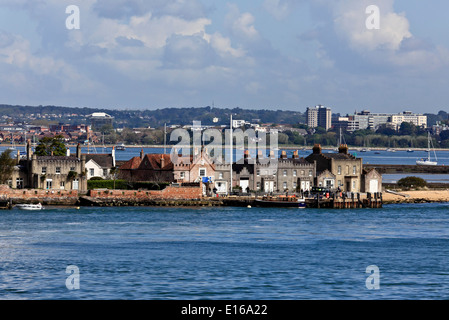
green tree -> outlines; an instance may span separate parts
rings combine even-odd
[[[416,124],[415,126],[413,123],[407,122],[402,122],[399,131],[400,135],[415,135],[417,132]]]
[[[427,186],[427,182],[423,179],[418,177],[411,176],[409,177],[403,178],[398,181],[397,183],[399,187],[406,188],[416,188],[425,187]]]
[[[16,163],[16,160],[11,157],[12,153],[12,150],[8,149],[6,150],[0,154],[0,182],[1,184],[5,184],[11,177],[14,170],[14,167]]]
[[[67,153],[67,149],[64,143],[64,138],[60,135],[58,135],[53,138],[49,137],[45,137],[40,140],[38,145],[36,147],[35,154],[39,156],[51,156],[49,155],[58,156],[65,156]]]

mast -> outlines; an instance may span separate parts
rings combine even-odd
[[[230,191],[229,195],[231,195],[232,191],[233,179],[233,172],[232,168],[233,162],[233,135],[232,130],[233,132],[232,118],[232,114],[231,112],[230,121],[230,143],[229,148],[230,146]]]
[[[166,123],[164,123],[164,154],[166,154]]]

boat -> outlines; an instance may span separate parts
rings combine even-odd
[[[306,203],[304,198],[298,198],[295,196],[282,196],[276,197],[266,196],[261,199],[256,199],[255,201],[255,205],[259,207],[271,207],[292,208],[306,208]]]
[[[25,210],[40,210],[44,209],[41,203],[37,203],[39,204],[18,204],[14,206],[18,208],[18,209]]]
[[[119,145],[117,145],[115,149],[119,151],[125,151],[126,149],[125,145],[123,143]]]
[[[416,161],[417,166],[418,165],[425,166],[437,166],[438,164],[438,162],[435,151],[433,147],[433,145],[431,137],[430,132],[428,132],[428,146],[427,151],[428,155],[427,158],[423,158],[419,160]],[[430,156],[431,152],[432,148],[434,153],[435,159],[435,161],[432,161]]]
[[[412,153],[415,151],[411,149],[408,149],[407,152]]]

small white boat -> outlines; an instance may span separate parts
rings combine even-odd
[[[126,146],[122,143],[122,144],[116,146],[116,150],[120,151],[124,151],[126,150]]]
[[[428,146],[427,150],[428,156],[427,158],[423,158],[419,160],[416,161],[416,165],[429,166],[436,166],[438,165],[437,158],[434,148],[433,150],[435,161],[432,161],[431,158],[430,154],[433,146],[432,140],[429,131],[428,136]]]
[[[40,210],[44,209],[41,203],[37,203],[39,204],[18,204],[15,206],[19,209],[24,210]]]

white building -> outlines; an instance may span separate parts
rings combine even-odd
[[[85,167],[87,172],[87,178],[88,180],[94,177],[99,177],[106,180],[108,179],[112,179],[111,173],[111,169],[116,167],[115,148],[113,148],[111,154],[89,154],[85,155],[86,157],[86,163]]]
[[[345,117],[340,117],[339,120],[340,122],[347,121],[347,131],[352,132],[358,130],[370,129],[375,131],[382,125],[386,125],[390,127],[395,130],[398,130],[403,122],[407,122],[412,123],[417,126],[423,128],[427,127],[427,116],[420,114],[415,114],[409,111],[404,111],[406,112],[396,114],[384,113],[372,113],[366,110],[359,113],[355,113],[354,115],[349,115]]]

